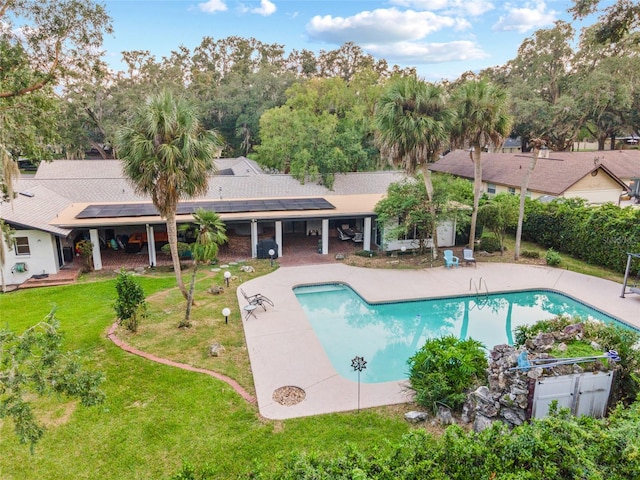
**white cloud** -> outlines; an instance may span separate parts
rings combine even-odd
[[[255,8],[250,10],[250,12],[264,16],[269,16],[276,12],[277,8],[276,8],[275,4],[268,0],[261,0],[260,7]]]
[[[419,10],[436,11],[441,10],[447,14],[462,16],[479,16],[495,8],[494,4],[487,0],[391,0],[392,4],[398,5]]]
[[[346,42],[354,42],[358,44],[372,43],[381,44],[395,43],[400,41],[417,40],[423,38],[427,35],[446,27],[452,27],[460,25],[453,18],[437,15],[431,12],[418,12],[410,10],[401,12],[396,8],[390,9],[379,9],[372,11],[365,11],[350,17],[316,16],[311,19],[306,28],[308,34],[312,39],[331,43],[342,44]]]
[[[456,41],[445,43],[428,43],[400,42],[388,45],[364,45],[363,49],[374,56],[387,59],[389,62],[405,64],[426,64],[448,62],[465,61],[479,59],[488,57],[488,54],[478,47],[473,41]]]
[[[557,12],[552,10],[546,11],[546,5],[543,0],[532,4],[528,4],[522,8],[517,8],[513,5],[507,4],[508,13],[504,16],[500,16],[499,20],[493,27],[493,31],[516,31],[520,33],[524,33],[530,30],[540,28],[551,24],[556,20]]]
[[[227,7],[224,0],[207,0],[206,2],[197,4],[199,9],[206,13],[214,13],[220,11],[226,11]]]

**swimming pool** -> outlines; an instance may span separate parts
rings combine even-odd
[[[473,338],[481,342],[489,349],[498,344],[513,343],[513,331],[516,327],[563,314],[612,322],[616,319],[560,293],[542,290],[400,302],[369,304],[344,283],[294,287],[294,292],[333,366],[340,375],[349,379],[357,379],[350,361],[356,356],[364,357],[367,363],[359,378],[363,383],[376,383],[406,379],[408,370],[407,361],[424,343],[427,338],[454,335],[460,338]]]

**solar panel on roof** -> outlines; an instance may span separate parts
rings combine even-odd
[[[200,208],[218,213],[242,213],[257,212],[314,210],[335,209],[334,205],[323,198],[316,198],[277,199],[259,200],[225,200],[194,202],[182,202],[178,204],[177,215],[183,215],[191,214]],[[158,212],[154,205],[149,203],[118,205],[113,204],[103,205],[90,205],[75,217],[81,219],[95,218],[157,216]]]

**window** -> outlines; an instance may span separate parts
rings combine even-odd
[[[514,187],[509,187],[508,189],[508,193],[512,195],[515,195],[516,192]]]
[[[487,193],[490,194],[495,194],[496,192],[496,185],[491,183],[488,183],[487,186]]]
[[[29,241],[28,237],[14,237],[14,246],[16,255],[30,255]]]

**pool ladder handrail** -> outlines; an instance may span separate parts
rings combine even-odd
[[[489,293],[487,284],[485,279],[484,284],[485,290],[483,294],[482,290],[481,292],[483,283],[483,277],[480,277],[479,281],[477,286],[473,278],[470,278],[470,285],[469,290],[472,291],[472,287],[474,287],[476,295],[477,304],[478,308],[484,307],[488,301],[489,297]]]

